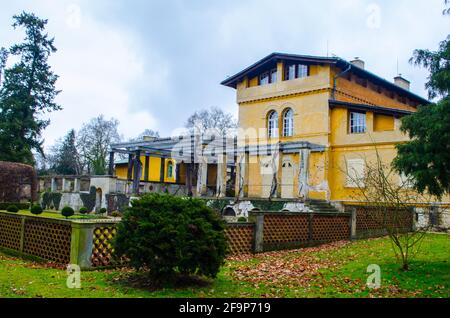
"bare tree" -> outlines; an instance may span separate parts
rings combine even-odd
[[[420,243],[429,229],[429,225],[421,228],[414,228],[414,207],[418,204],[423,204],[429,207],[430,197],[426,195],[420,195],[410,186],[411,182],[406,178],[400,183],[395,170],[388,164],[383,161],[377,149],[375,161],[370,162],[367,158],[362,159],[364,163],[363,171],[352,171],[352,167],[347,166],[345,170],[348,180],[356,189],[353,199],[362,203],[361,209],[366,217],[377,224],[378,227],[386,232],[390,239],[397,259],[401,262],[403,271],[409,270],[410,259],[419,251]],[[424,210],[424,214],[430,211]]]
[[[140,135],[135,138],[132,138],[128,141],[132,142],[139,141],[143,141],[145,137],[150,137],[159,138],[160,136],[159,132],[151,129],[145,129]]]
[[[209,133],[217,135],[227,135],[232,134],[237,127],[237,121],[231,114],[223,112],[221,109],[214,107],[212,109],[196,112],[188,118],[185,126],[189,131],[189,133],[194,134],[200,133],[201,134],[205,133]]]
[[[118,132],[119,121],[113,118],[106,120],[102,114],[98,117],[94,118],[88,123],[83,125],[82,129],[79,131],[78,148],[85,165],[88,167],[88,172],[97,175],[102,175],[106,174],[108,161],[108,152],[111,144],[120,142],[121,139]]]

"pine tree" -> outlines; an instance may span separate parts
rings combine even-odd
[[[53,154],[52,159],[53,163],[51,169],[53,171],[57,174],[64,175],[77,175],[81,174],[81,170],[79,160],[79,156],[76,145],[76,135],[75,130],[71,129],[61,142],[56,145],[53,149]]]
[[[61,110],[60,106],[55,103],[55,99],[59,92],[55,87],[58,76],[52,72],[48,63],[49,56],[56,51],[53,37],[51,40],[45,32],[45,27],[48,21],[39,18],[33,14],[24,12],[13,17],[14,21],[13,26],[14,30],[20,27],[25,28],[26,36],[23,43],[13,45],[9,50],[9,54],[17,57],[21,60],[9,69],[5,69],[0,90],[0,160],[33,164],[34,162],[32,150],[43,153],[41,136],[42,132],[49,124],[49,120],[44,120],[41,115],[52,111]]]

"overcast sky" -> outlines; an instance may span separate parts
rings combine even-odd
[[[60,77],[57,85],[62,91],[57,100],[64,110],[50,114],[51,124],[44,133],[47,147],[72,128],[78,129],[82,123],[100,114],[120,120],[120,132],[126,138],[136,136],[146,128],[160,131],[162,136],[168,136],[184,125],[187,117],[196,110],[215,106],[236,115],[235,90],[220,85],[221,81],[271,53],[278,52],[325,56],[334,54],[349,60],[357,56],[365,60],[367,69],[389,80],[396,75],[398,62],[399,72],[412,82],[412,91],[426,97],[424,87],[427,71],[411,66],[408,62],[415,48],[437,49],[439,42],[446,38],[450,29],[450,17],[441,16],[445,0],[412,0],[380,1],[348,0],[330,1],[288,0],[284,1],[246,0],[211,1],[207,0],[70,0],[20,0],[8,1],[2,0],[0,14],[0,46],[8,46],[23,38],[23,31],[11,29],[12,16],[24,10],[29,11],[49,20],[48,33],[54,37],[58,52],[49,59],[53,69]]]

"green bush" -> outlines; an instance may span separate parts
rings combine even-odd
[[[83,214],[88,214],[89,212],[87,208],[85,207],[81,207],[79,210],[80,213]]]
[[[106,208],[102,208],[99,210],[99,214],[103,214],[107,213],[107,209]]]
[[[190,199],[160,194],[150,194],[144,196],[139,200],[132,200],[132,206],[127,209],[121,222],[118,226],[117,233],[114,241],[115,257],[119,258],[125,256],[130,260],[130,265],[137,269],[147,268],[151,279],[156,283],[169,282],[176,278],[179,274],[184,275],[190,275],[194,274],[214,278],[224,263],[226,251],[226,239],[224,233],[224,225],[219,216],[202,201],[197,199]]]
[[[43,213],[43,208],[39,205],[33,205],[30,210],[31,213],[35,215],[39,215]]]
[[[67,206],[62,209],[61,213],[64,217],[68,218],[74,215],[75,211],[74,213],[74,210],[70,207]]]
[[[239,223],[246,223],[247,222],[247,218],[245,217],[239,217],[238,220]]]
[[[0,210],[7,210],[8,207],[12,205],[16,206],[19,210],[26,210],[30,208],[30,204],[28,203],[22,203],[10,202],[6,202],[4,203],[0,203]]]
[[[121,217],[124,215],[119,211],[113,211],[111,214],[112,217]]]
[[[7,212],[15,213],[19,212],[19,208],[15,205],[9,205],[6,210],[7,210]]]

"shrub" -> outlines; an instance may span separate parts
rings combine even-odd
[[[113,211],[111,214],[112,217],[121,217],[124,215],[119,211]]]
[[[143,196],[140,200],[132,200],[132,206],[127,209],[122,220],[119,224],[114,242],[115,253],[116,259],[125,256],[129,259],[132,266],[137,269],[148,268],[150,277],[155,283],[170,282],[179,275],[190,275],[195,274],[215,278],[224,262],[226,251],[226,241],[224,233],[224,226],[219,216],[202,201],[197,199],[186,199],[174,196],[155,193]]]
[[[107,213],[107,209],[106,208],[102,208],[99,210],[99,214],[103,214]]]
[[[61,214],[67,218],[68,218],[74,215],[75,212],[74,211],[71,207],[67,206],[62,209]]]
[[[19,212],[19,208],[15,205],[9,205],[7,208],[7,212],[15,213]]]
[[[85,207],[81,207],[79,210],[80,213],[83,214],[88,214],[89,212],[87,208]]]
[[[239,217],[238,220],[239,223],[246,223],[247,222],[247,218],[245,217]]]
[[[7,210],[8,207],[12,205],[16,206],[19,210],[25,210],[30,208],[30,204],[28,203],[21,203],[11,202],[8,202],[4,203],[0,203],[0,210]]]
[[[43,208],[39,205],[33,205],[30,210],[31,213],[35,215],[39,215],[43,213]]]

